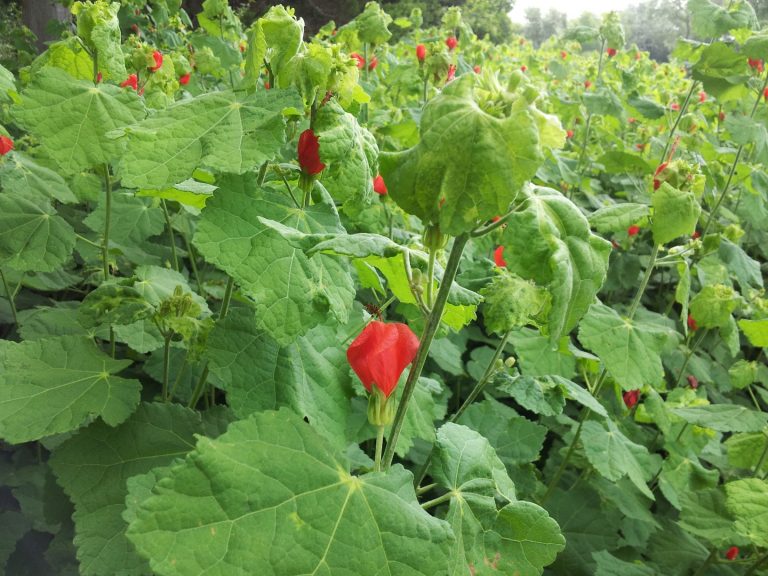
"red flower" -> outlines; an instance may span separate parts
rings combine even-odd
[[[627,121],[628,121],[629,124],[634,124],[636,121],[637,120],[633,117],[629,117]]]
[[[696,321],[690,313],[689,312],[687,319],[687,325],[690,330],[694,331],[698,329],[698,326]]]
[[[270,82],[266,81],[264,82],[264,86],[266,90],[270,90],[271,88]]]
[[[373,188],[376,193],[382,196],[387,195],[388,191],[386,185],[382,176],[377,174],[373,181]]]
[[[416,55],[417,59],[420,63],[424,61],[426,57],[426,49],[425,45],[419,43],[416,47]]]
[[[719,121],[724,121],[726,117],[726,115],[724,112],[720,111],[718,115]]]
[[[732,561],[732,560],[736,559],[739,553],[739,548],[735,546],[731,546],[727,551],[725,555],[727,559]]]
[[[479,65],[475,65],[473,68],[473,71],[478,74],[482,73],[481,72],[481,68]]]
[[[376,56],[374,54],[369,61],[368,66],[368,70],[370,71],[374,70],[377,66],[378,64],[378,60]]]
[[[347,349],[347,360],[368,391],[372,393],[374,385],[388,398],[397,386],[398,380],[403,371],[414,359],[419,347],[419,341],[417,337],[405,323],[386,323],[379,321],[373,321],[368,324]]]
[[[627,408],[631,410],[638,402],[640,397],[640,390],[636,389],[630,391],[624,392],[622,396],[624,402]]]
[[[179,83],[182,85],[187,85],[189,82],[191,77],[190,73],[186,73],[179,78]]]
[[[357,53],[351,53],[349,56],[357,61],[357,68],[360,69],[364,68],[365,64],[365,60],[364,57]]]
[[[689,374],[687,377],[688,382],[690,386],[694,390],[698,388],[699,384],[698,379],[693,375]]]
[[[632,225],[628,227],[627,232],[628,236],[632,237],[633,236],[638,235],[641,229],[638,225]]]
[[[0,156],[4,156],[14,149],[14,143],[12,139],[4,135],[0,135]]]
[[[446,82],[447,83],[451,81],[455,78],[456,68],[455,64],[450,64],[449,67]]]
[[[155,65],[149,68],[150,71],[155,72],[160,69],[163,63],[163,54],[159,51],[155,50],[152,55],[153,59],[154,59]]]
[[[301,169],[306,173],[310,175],[315,175],[321,172],[325,168],[325,164],[321,162],[319,155],[319,139],[314,133],[312,129],[307,129],[301,133],[298,142],[298,159]]]
[[[762,73],[764,70],[764,64],[763,60],[759,59],[756,59],[748,58],[748,63],[751,68],[755,69],[758,73]]]
[[[640,60],[642,58],[642,54],[640,52],[636,52],[635,55],[635,60]]]
[[[606,52],[609,57],[613,57],[617,54],[617,50],[614,48],[607,48]]]
[[[655,192],[660,187],[661,183],[660,179],[658,177],[666,168],[669,162],[664,162],[658,166],[654,173],[653,186]]]
[[[566,131],[566,138],[570,139],[571,138],[575,135],[574,134],[573,130],[570,130],[570,129]]]
[[[680,110],[680,106],[678,103],[674,102],[670,104],[670,109],[674,111],[678,111]]]
[[[526,72],[527,71],[527,67],[526,65],[522,65],[520,68],[520,69],[522,72]]]
[[[239,44],[239,50],[242,54],[243,53],[247,50],[247,44],[243,41],[242,40]]]
[[[584,84],[585,89],[589,89],[592,85],[591,81],[590,80],[586,80],[585,79]]]
[[[765,88],[763,92],[763,95],[767,101],[768,99],[768,88]]]
[[[455,37],[451,36],[446,39],[446,45],[450,51],[454,50],[458,44],[458,40]]]
[[[135,90],[139,89],[138,88],[138,79],[136,74],[132,74],[118,86],[123,87],[121,88],[129,87]]]
[[[707,95],[706,92],[702,91],[700,91],[699,94],[699,101],[700,103],[704,103],[707,99]]]
[[[646,145],[647,144],[641,143],[636,143],[635,145],[636,149],[640,150],[641,151],[645,149]]]
[[[701,237],[701,233],[699,231],[695,231],[691,234],[691,238],[693,239],[697,239]]]
[[[562,50],[564,51],[560,51],[560,55],[562,59],[566,59],[568,55],[566,51]]]
[[[499,216],[493,216],[491,220],[493,223],[497,222],[502,218]]]
[[[103,78],[102,72],[100,70],[97,74],[96,79],[96,83],[101,83]]]
[[[140,31],[138,25],[134,23],[135,24],[132,24],[130,28],[131,28],[132,32],[138,35],[140,34]]]
[[[507,264],[503,257],[504,246],[498,246],[494,252],[494,261],[497,267],[506,267]]]

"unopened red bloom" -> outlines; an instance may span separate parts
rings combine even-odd
[[[641,228],[636,225],[632,225],[628,227],[627,232],[628,236],[632,237],[636,235],[640,232]]]
[[[570,129],[566,131],[566,138],[570,139],[571,138],[575,135],[574,134],[573,130],[570,130]]]
[[[691,388],[695,390],[696,389],[697,389],[699,385],[699,381],[698,380],[694,375],[690,374],[687,377],[688,382]]]
[[[298,142],[298,149],[297,149],[299,165],[304,172],[311,175],[315,175],[321,172],[325,168],[325,164],[321,162],[319,155],[319,139],[315,134],[312,129],[307,129],[301,133]]]
[[[724,112],[720,111],[718,115],[718,117],[721,122],[725,120],[726,116],[726,115]]]
[[[368,70],[370,71],[374,70],[377,66],[378,64],[378,60],[376,56],[372,56],[372,57],[369,61],[368,66]]]
[[[358,69],[360,69],[364,68],[365,64],[365,58],[359,54],[357,53],[352,53],[351,52],[350,57],[356,60],[357,64],[356,64]]]
[[[136,74],[130,74],[126,80],[122,82],[119,86],[123,88],[128,87],[133,88],[131,89],[138,90],[138,79]]]
[[[149,70],[154,72],[160,69],[163,63],[163,54],[159,51],[155,50],[152,55],[155,65],[149,68]]]
[[[96,83],[101,83],[103,79],[103,76],[101,71],[100,70],[97,74],[96,79]]]
[[[725,555],[725,556],[728,560],[732,560],[736,559],[739,553],[739,548],[735,546],[731,546],[727,551]]]
[[[507,263],[503,257],[504,246],[498,246],[494,251],[494,261],[497,267],[506,267]]]
[[[134,23],[130,27],[133,32],[138,35],[140,32],[138,25]]]
[[[678,103],[674,102],[670,105],[671,110],[675,111],[679,111],[680,110],[680,106]]]
[[[606,52],[609,57],[613,57],[617,54],[617,50],[614,48],[607,48]]]
[[[419,62],[423,62],[425,60],[426,56],[426,49],[425,45],[419,43],[416,47],[416,56]]]
[[[592,85],[591,81],[590,80],[586,80],[585,79],[584,84],[585,89],[589,89]]]
[[[454,50],[458,44],[458,40],[455,37],[451,36],[446,39],[446,45],[450,51]]]
[[[481,72],[481,67],[479,65],[475,65],[473,68],[473,71],[478,74]]]
[[[763,91],[763,95],[766,100],[768,100],[768,88],[765,88]]]
[[[647,144],[641,143],[636,143],[635,145],[636,149],[641,150],[641,151],[645,149],[646,145]]]
[[[368,324],[347,350],[347,360],[368,391],[372,393],[374,385],[388,398],[395,389],[400,376],[404,370],[414,359],[419,347],[419,341],[417,337],[405,323],[386,323],[379,321],[373,321]]]
[[[706,101],[707,100],[707,96],[706,92],[702,91],[700,91],[699,94],[699,102],[702,103]]]
[[[701,233],[697,230],[691,234],[691,238],[693,239],[697,239],[701,237]]]
[[[0,156],[4,156],[14,149],[14,143],[12,139],[4,135],[0,135]]]
[[[189,82],[191,77],[190,73],[186,73],[179,78],[179,83],[182,85],[187,85]]]
[[[688,314],[687,321],[687,325],[690,330],[694,331],[698,329],[698,326],[696,321],[694,317],[690,314]]]
[[[449,67],[447,76],[446,83],[452,81],[455,77],[456,70],[456,66],[452,63]]]
[[[520,69],[522,72],[526,72],[527,71],[527,67],[526,65],[522,65],[520,68]]]
[[[748,58],[748,63],[751,68],[755,69],[758,73],[762,73],[764,69],[764,63],[762,59],[756,59]]]
[[[566,51],[565,52],[564,50],[560,52],[560,55],[562,59],[566,59],[568,55]]]
[[[373,184],[373,188],[376,193],[383,196],[387,195],[388,191],[386,185],[382,176],[378,174],[374,179]]]
[[[636,121],[637,120],[633,117],[629,117],[627,121],[628,121],[629,124],[634,124]]]
[[[636,52],[635,55],[635,60],[640,60],[642,58],[642,54],[640,52]]]
[[[638,402],[640,397],[640,390],[637,389],[629,391],[623,393],[622,397],[625,404],[628,409],[632,409]]]
[[[654,191],[658,189],[661,185],[661,181],[658,177],[666,168],[668,165],[667,161],[658,166],[654,174],[653,185]]]

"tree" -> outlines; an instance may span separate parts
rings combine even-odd
[[[647,50],[652,58],[658,61],[666,61],[676,42],[678,37],[687,37],[691,34],[688,16],[683,0],[646,0],[631,6],[621,13],[622,23],[624,27],[628,45],[634,43],[643,50]]]

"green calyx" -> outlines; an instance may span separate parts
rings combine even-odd
[[[369,397],[367,413],[368,420],[374,427],[388,426],[393,422],[395,413],[395,401],[390,402],[388,397],[379,389],[374,385],[372,391]]]

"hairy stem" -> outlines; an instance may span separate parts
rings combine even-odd
[[[162,391],[161,395],[164,402],[168,402],[170,398],[168,393],[169,387],[170,354],[170,348],[172,333],[168,333],[164,339],[163,362],[163,372]]]
[[[452,492],[446,492],[446,493],[434,499],[424,503],[421,505],[422,509],[426,510],[448,501],[452,498],[453,494]]]
[[[15,295],[10,289],[5,276],[1,268],[0,271],[0,276],[6,296],[9,302],[10,307],[14,323],[14,325],[18,326],[18,320],[17,309],[15,303]]]
[[[385,431],[384,426],[378,426],[377,431],[375,451],[375,456],[374,471],[376,472],[381,471],[381,459],[383,448],[383,444]]]
[[[177,253],[174,233],[170,216],[167,206],[166,201],[162,198],[161,203],[168,230],[174,268],[177,272],[180,271]]]

